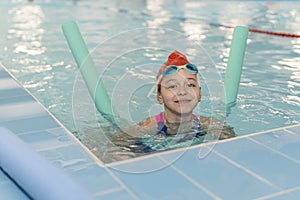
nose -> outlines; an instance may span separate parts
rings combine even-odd
[[[187,94],[187,87],[186,89],[185,85],[182,85],[178,87],[178,89],[177,93],[179,96],[183,96]]]

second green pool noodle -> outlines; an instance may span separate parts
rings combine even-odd
[[[83,77],[88,88],[89,92],[93,99],[97,109],[104,117],[109,119],[112,122],[114,122],[114,114],[112,105],[111,100],[107,93],[107,92],[99,78],[99,74],[96,69],[93,61],[90,54],[77,25],[74,21],[69,21],[62,24],[62,29],[77,65],[79,68]]]
[[[236,102],[236,100],[240,83],[240,80],[242,69],[244,58],[245,51],[247,42],[248,32],[248,27],[242,26],[238,26],[233,29],[235,30],[234,31],[232,41],[230,49],[229,60],[228,60],[226,72],[224,81],[225,91],[225,104],[227,105]]]

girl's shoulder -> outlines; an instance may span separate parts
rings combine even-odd
[[[139,126],[148,127],[157,127],[156,116],[151,116],[153,117],[150,117],[143,121],[138,124]]]
[[[219,120],[215,118],[211,117],[202,116],[198,116],[198,117],[200,120],[201,124],[216,124],[214,125],[226,124],[225,121]]]
[[[212,122],[216,122],[217,120],[213,118],[209,117],[201,116],[197,116],[201,123],[202,124],[210,124]]]
[[[223,121],[210,117],[200,116],[199,118],[202,127],[210,130],[209,133],[210,134],[216,137],[221,140],[223,139],[227,139],[235,136],[236,135],[232,126],[227,125],[225,121]]]

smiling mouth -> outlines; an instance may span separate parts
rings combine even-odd
[[[185,104],[190,102],[190,100],[178,100],[174,102],[180,104]]]

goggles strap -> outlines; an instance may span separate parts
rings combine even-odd
[[[147,97],[148,98],[151,96],[155,89],[162,79],[163,77],[161,74],[154,85],[153,85],[148,94]]]
[[[157,86],[161,81],[163,77],[163,73],[164,75],[163,71],[162,73],[159,77],[156,82],[152,87],[149,92],[147,96],[148,99],[152,94]],[[183,66],[176,66],[177,68],[176,72],[179,73],[177,72],[181,69],[187,70],[187,69],[185,64],[183,68]],[[197,68],[195,71],[195,74],[197,74],[197,81],[199,81],[200,81],[200,79],[199,74]],[[193,71],[194,70],[188,69],[189,71]],[[200,86],[200,82],[199,82],[199,86]],[[171,75],[173,74],[172,72]]]

